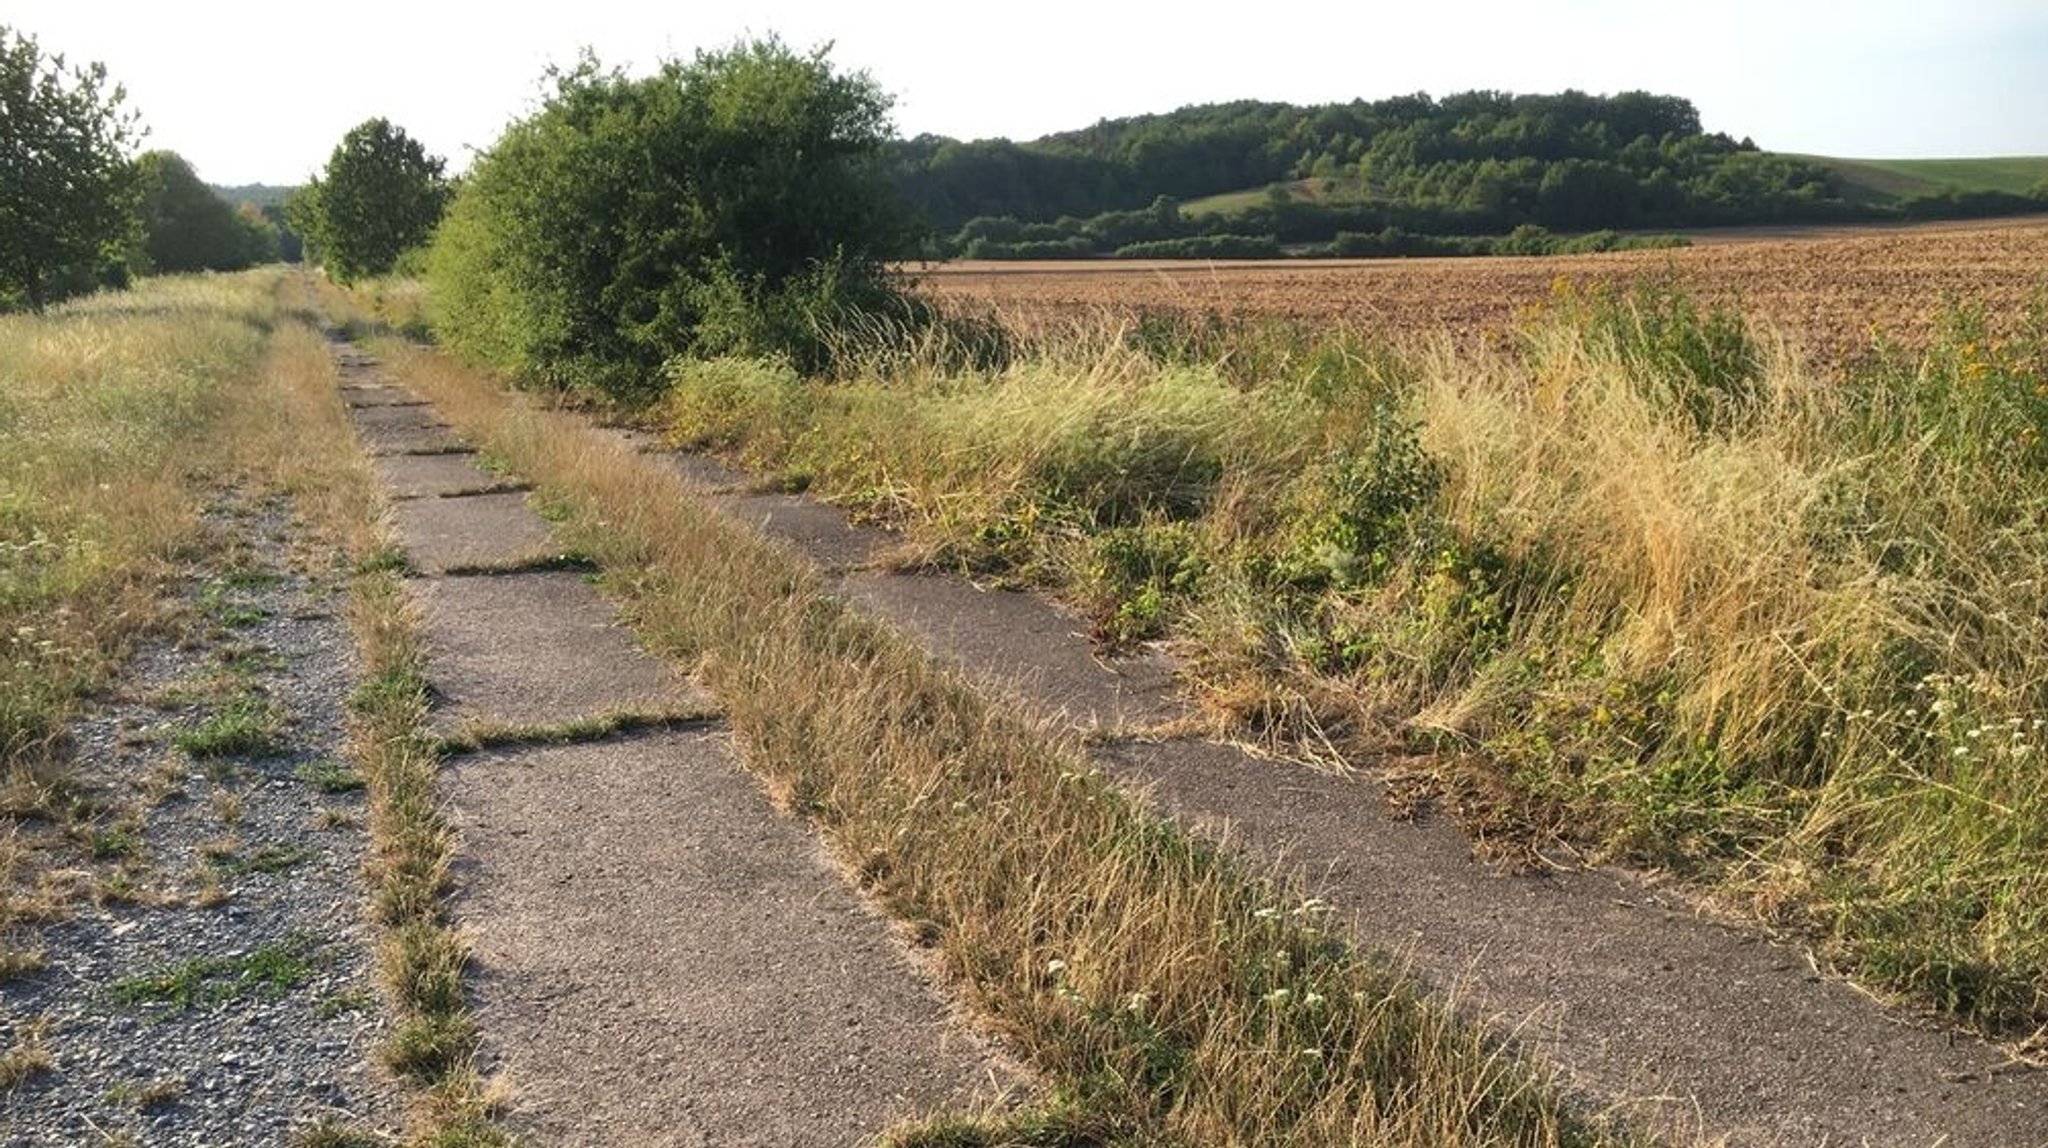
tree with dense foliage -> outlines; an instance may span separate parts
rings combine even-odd
[[[421,144],[384,118],[374,118],[350,130],[333,152],[321,178],[313,180],[304,191],[302,219],[331,276],[343,282],[388,273],[403,253],[424,244],[432,234],[450,198],[451,188],[444,175],[445,159],[428,155]]]
[[[240,212],[200,179],[190,164],[174,152],[153,150],[136,160],[141,184],[140,209],[144,250],[150,270],[163,273],[236,270],[277,258],[276,230],[255,210]]]
[[[865,73],[837,73],[822,52],[798,53],[772,38],[665,63],[655,74],[635,80],[590,60],[553,76],[554,90],[537,113],[511,127],[472,167],[435,242],[428,265],[443,334],[459,349],[544,384],[614,393],[649,383],[662,362],[681,354],[781,354],[813,367],[828,353],[823,329],[844,313],[891,305],[884,262],[906,246],[904,218],[875,161],[889,133],[889,99]]]
[[[133,229],[135,172],[127,157],[141,133],[135,113],[123,108],[124,89],[109,85],[103,65],[68,66],[61,55],[45,56],[34,39],[0,24],[0,241],[0,306],[23,305],[36,310],[67,295],[91,289],[108,277],[118,278]]]

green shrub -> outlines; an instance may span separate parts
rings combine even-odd
[[[906,321],[917,313],[899,304],[883,262],[910,247],[910,228],[872,162],[888,133],[887,98],[866,74],[836,74],[821,53],[799,55],[771,38],[664,64],[654,76],[633,80],[588,60],[555,78],[555,89],[537,113],[515,124],[473,165],[427,260],[439,328],[454,348],[539,384],[621,398],[645,397],[663,363],[678,356],[782,356],[806,372],[828,365],[840,324],[894,306]]]

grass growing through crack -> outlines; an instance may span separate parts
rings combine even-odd
[[[656,712],[616,711],[549,725],[506,725],[491,723],[471,723],[435,742],[435,751],[444,757],[518,746],[562,746],[598,742],[633,733],[686,728],[718,719],[719,711],[712,707],[696,709]]]
[[[596,565],[588,556],[577,553],[556,553],[492,562],[457,564],[446,567],[440,572],[449,577],[472,576],[499,576],[532,573],[563,572],[576,573],[591,573],[596,571]]]
[[[449,419],[533,478],[564,515],[564,530],[619,580],[641,633],[667,654],[698,661],[748,748],[748,760],[823,832],[880,901],[934,945],[954,986],[1056,1086],[1049,1107],[979,1125],[986,1142],[1076,1145],[1156,1143],[1462,1145],[1583,1145],[1632,1143],[1627,1134],[1575,1115],[1554,1084],[1380,960],[1354,951],[1327,931],[1314,905],[1155,816],[1114,787],[1079,754],[989,703],[892,633],[827,597],[801,563],[696,504],[674,477],[567,418],[534,411],[499,395],[487,380],[426,354],[387,344],[379,352]],[[945,1143],[933,1125],[899,1134],[898,1143]]]

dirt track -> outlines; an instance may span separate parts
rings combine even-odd
[[[1021,317],[1099,308],[1146,308],[1340,322],[1396,337],[1430,336],[1442,331],[1482,333],[1506,328],[1520,311],[1547,300],[1560,281],[1583,285],[1665,281],[1768,320],[1823,357],[1853,355],[1870,347],[1876,333],[1908,344],[1924,340],[1950,297],[1981,305],[1994,316],[2016,313],[2048,289],[2048,220],[2033,220],[1725,236],[1689,248],[1567,257],[1245,262],[1127,261],[1016,263],[961,262],[930,266],[920,273],[924,289],[941,299],[984,302]]]

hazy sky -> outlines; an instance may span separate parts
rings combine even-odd
[[[1723,0],[1718,4],[1617,0],[1445,0],[1133,5],[1112,0],[861,4],[823,0],[767,0],[719,5],[601,0],[456,4],[428,0],[290,4],[196,0],[6,0],[0,22],[35,36],[46,50],[105,63],[152,128],[146,146],[180,151],[212,183],[300,182],[354,123],[386,115],[458,168],[532,104],[546,65],[572,62],[580,45],[634,71],[751,33],[776,32],[797,48],[832,41],[838,66],[867,69],[895,99],[900,132],[1025,139],[1109,117],[1237,98],[1320,102],[1485,88],[1522,92],[1647,90],[1692,98],[1707,125],[1772,149],[1859,157],[2048,154],[2048,0]]]

